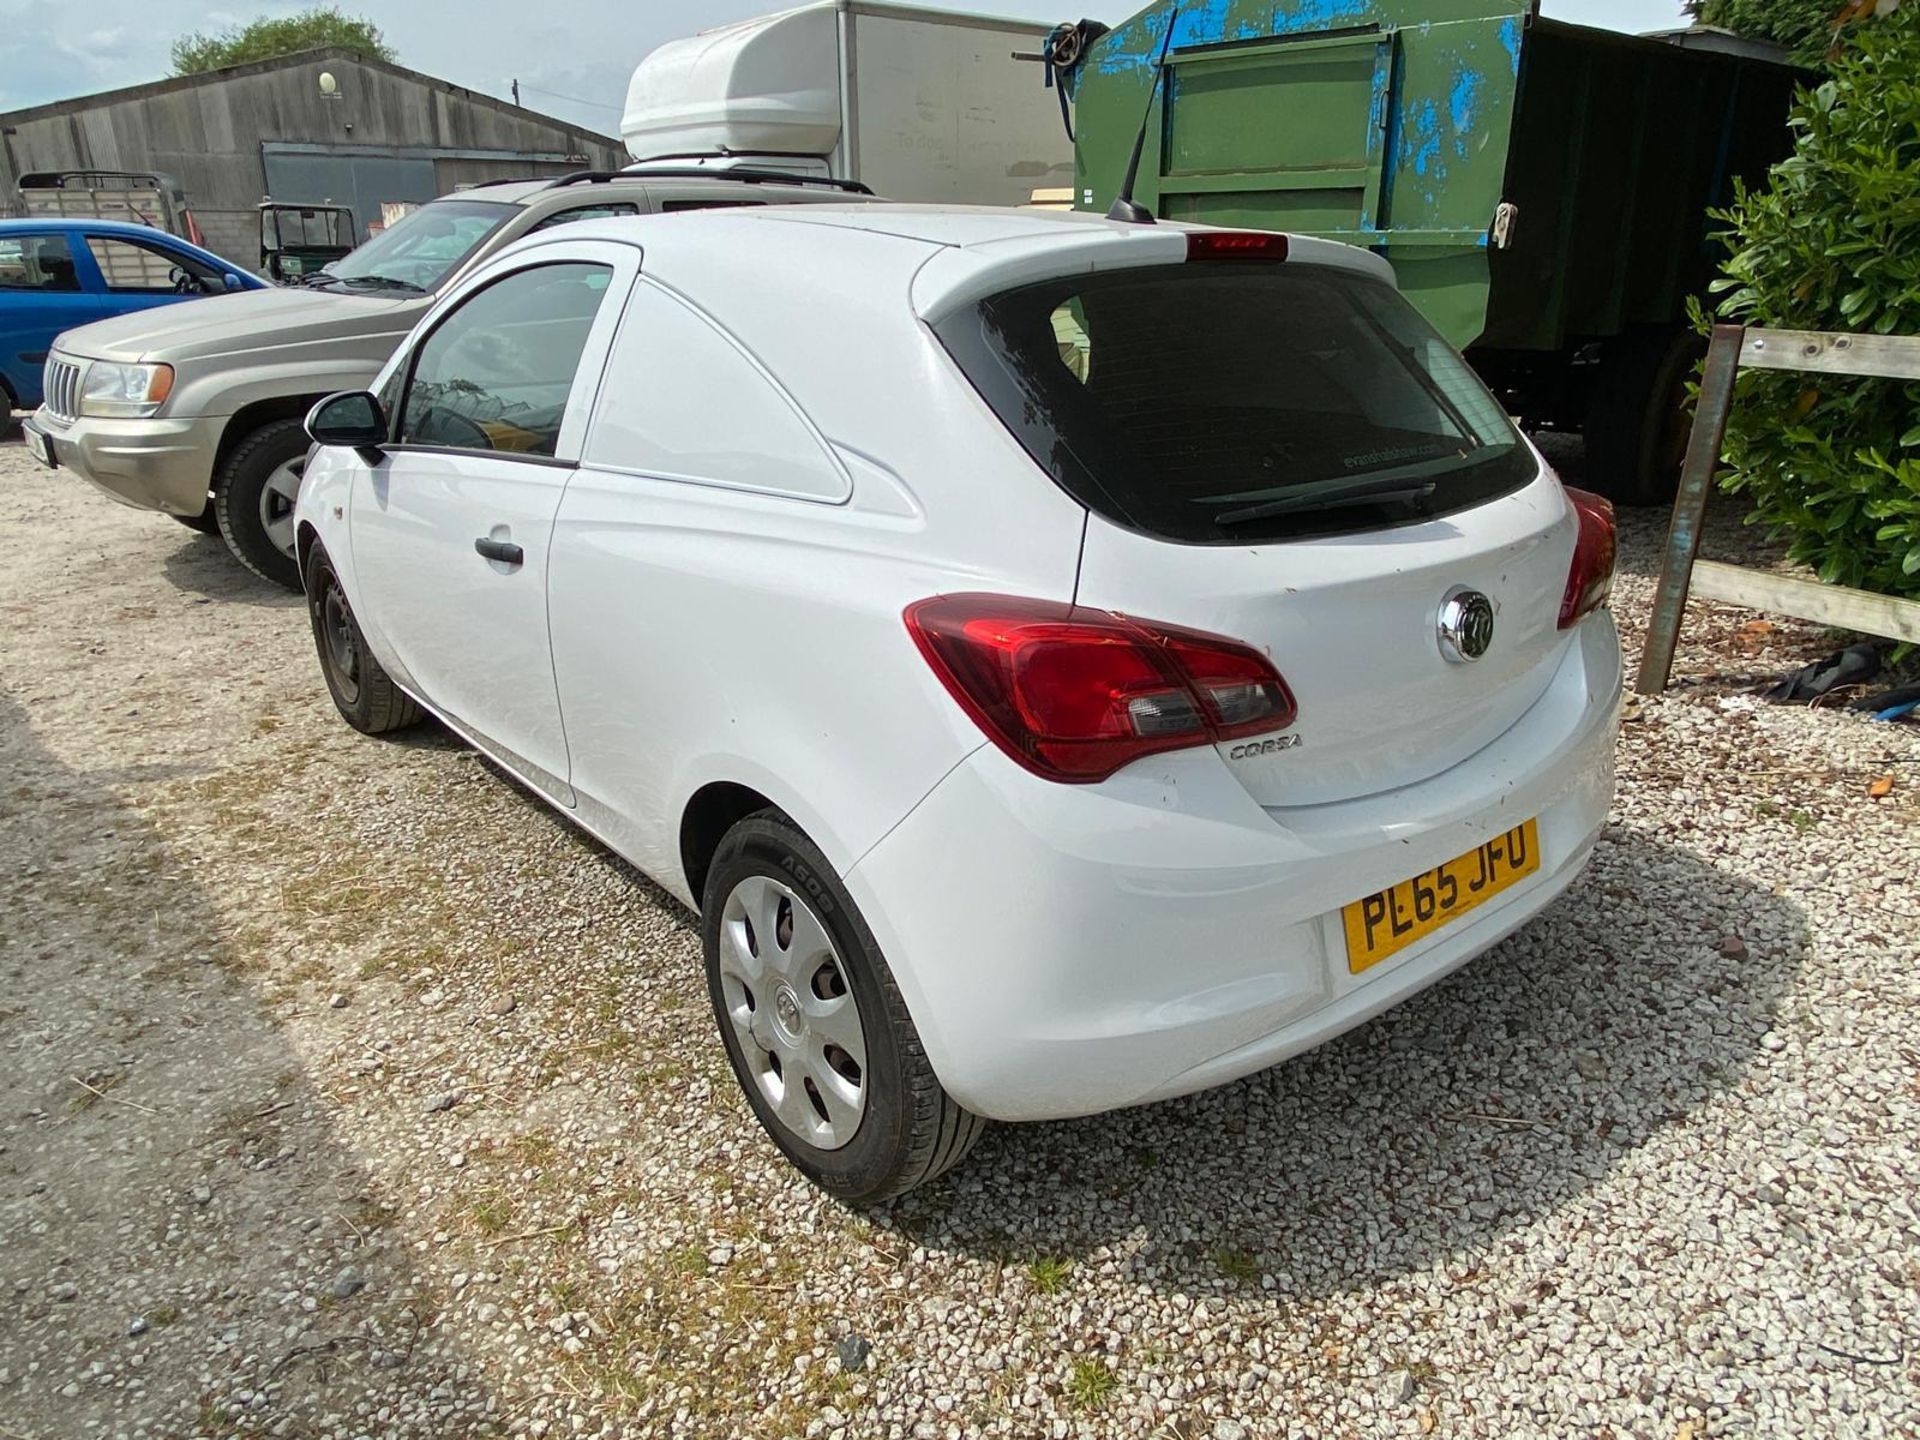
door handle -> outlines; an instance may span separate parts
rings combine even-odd
[[[475,552],[485,558],[512,566],[518,566],[524,563],[524,551],[519,545],[486,537],[480,537],[474,541]]]

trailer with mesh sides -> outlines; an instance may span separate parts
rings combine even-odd
[[[29,217],[108,220],[150,226],[203,246],[205,242],[179,181],[163,172],[76,170],[29,172],[20,177],[18,189],[24,213]]]

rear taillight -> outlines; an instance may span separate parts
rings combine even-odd
[[[1289,239],[1285,234],[1253,231],[1202,231],[1190,231],[1187,236],[1187,260],[1261,259],[1284,261],[1289,254]]]
[[[1024,767],[1050,780],[1085,783],[1102,780],[1142,756],[1287,728],[1297,716],[1293,695],[1265,655],[1231,639],[1056,602],[988,594],[960,594],[927,599],[908,606],[903,619],[923,655],[958,703],[998,746]]]
[[[1564,490],[1575,510],[1579,526],[1574,554],[1559,614],[1559,628],[1566,629],[1607,601],[1612,586],[1616,557],[1616,535],[1613,506],[1606,498],[1569,486]]]

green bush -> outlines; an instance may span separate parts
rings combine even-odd
[[[193,33],[174,40],[170,53],[176,75],[194,74],[328,46],[341,46],[362,55],[393,62],[396,56],[379,29],[366,19],[342,15],[338,9],[328,5],[290,15],[266,17],[213,34]]]
[[[1732,253],[1714,287],[1721,316],[1753,326],[1920,336],[1920,4],[1907,4],[1892,16],[1855,27],[1828,80],[1800,97],[1793,116],[1795,152],[1772,170],[1766,189],[1739,192],[1732,208],[1715,216],[1731,227],[1723,236]],[[1792,557],[1813,567],[1823,580],[1896,595],[1920,596],[1920,384],[1748,370],[1740,375],[1724,453],[1724,486],[1749,498],[1753,521],[1790,540]]]

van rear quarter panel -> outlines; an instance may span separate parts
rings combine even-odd
[[[676,246],[667,227],[651,230],[644,272],[695,305],[753,355],[825,437],[852,478],[850,498],[838,505],[583,465],[560,508],[549,573],[555,671],[583,815],[632,861],[689,899],[677,850],[680,821],[691,795],[714,780],[748,784],[788,811],[843,875],[983,739],[924,664],[901,619],[906,604],[933,594],[976,589],[1068,599],[1073,588],[1085,512],[1041,475],[910,312],[907,286],[930,245],[809,225],[793,225],[776,248],[733,250],[769,259],[749,267],[717,258],[723,247]],[[712,425],[725,429],[728,395],[712,394]]]

